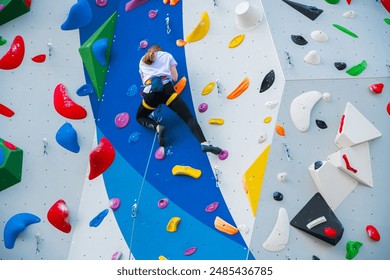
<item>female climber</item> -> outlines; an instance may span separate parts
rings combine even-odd
[[[137,121],[142,125],[155,130],[158,134],[158,142],[160,146],[159,150],[161,151],[160,159],[164,158],[165,134],[165,127],[150,117],[150,116],[159,105],[164,104],[178,115],[188,126],[190,130],[197,139],[201,145],[202,152],[210,152],[217,155],[221,152],[220,148],[210,145],[206,140],[200,126],[181,97],[175,93],[173,83],[178,80],[177,63],[173,56],[170,53],[163,51],[161,47],[153,44],[139,62],[139,70],[144,87],[143,94],[143,99],[138,109],[136,116]]]

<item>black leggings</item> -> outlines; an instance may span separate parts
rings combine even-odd
[[[166,104],[168,100],[175,92],[172,82],[167,82],[169,83],[165,84],[162,92],[151,92],[144,95],[144,102],[151,108],[147,108],[141,103],[137,111],[136,118],[139,123],[144,126],[151,128],[155,130],[158,124],[155,120],[150,117],[150,115],[158,106],[162,104]],[[168,106],[171,110],[177,114],[188,126],[193,135],[197,138],[200,144],[201,143],[206,141],[205,137],[198,123],[194,118],[192,114],[182,98],[178,95]]]

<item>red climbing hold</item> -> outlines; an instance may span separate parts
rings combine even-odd
[[[14,115],[14,111],[4,105],[0,103],[0,114],[5,116],[8,117],[12,117]]]
[[[376,83],[378,84],[373,84],[369,86],[369,90],[374,93],[378,94],[382,93],[383,87],[384,89],[384,84],[382,83]]]
[[[367,225],[366,227],[366,231],[369,237],[375,241],[379,241],[380,239],[380,235],[378,231],[375,227],[371,225]]]
[[[86,117],[87,115],[87,111],[81,106],[77,104],[71,99],[67,93],[66,88],[63,84],[58,84],[55,89],[54,92],[54,105],[55,109],[58,113],[64,117],[71,119],[82,119]]]
[[[17,35],[14,39],[9,49],[5,54],[0,60],[0,69],[9,70],[17,68],[22,62],[24,57],[25,51],[25,46],[23,38],[19,35]]]
[[[64,200],[61,199],[56,202],[53,205],[49,210],[47,214],[47,218],[50,223],[56,228],[61,231],[65,233],[69,233],[71,230],[71,226],[69,222],[69,213],[68,209]]]
[[[351,4],[351,0],[346,0],[346,1],[348,4],[349,6]]]
[[[28,8],[32,7],[31,6],[31,0],[24,0],[25,3]]]
[[[35,56],[32,58],[32,62],[33,61],[37,63],[43,63],[46,59],[46,55],[44,54],[40,54],[40,55]]]
[[[324,230],[324,234],[329,237],[333,238],[337,236],[337,231],[334,229],[329,227],[325,227]]]
[[[17,150],[17,147],[13,144],[11,142],[5,141],[3,142],[4,146],[5,146],[9,149],[15,151]]]
[[[390,116],[390,101],[387,106],[387,111]]]
[[[381,0],[381,2],[385,9],[390,13],[390,0]]]
[[[89,159],[90,159],[90,167],[89,180],[91,180],[102,174],[104,171],[108,169],[114,160],[115,156],[115,150],[113,146],[109,140],[105,137],[101,138],[100,143],[91,151]]]

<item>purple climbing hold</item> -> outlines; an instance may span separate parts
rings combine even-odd
[[[88,25],[91,21],[93,17],[93,14],[91,9],[87,0],[79,0],[79,2],[73,5],[70,10],[67,18],[65,22],[61,25],[61,29],[64,30],[73,30]]]
[[[218,202],[214,202],[206,206],[205,211],[208,212],[212,212],[216,210],[218,208],[219,204]]]
[[[130,118],[129,114],[126,112],[121,112],[123,113],[119,113],[115,118],[115,124],[118,128],[122,128],[126,126],[129,122]]]
[[[218,154],[218,158],[221,160],[225,160],[228,156],[229,154],[227,150],[223,150]]]
[[[107,0],[96,0],[96,5],[100,7],[103,7],[107,5]]]
[[[159,200],[157,204],[157,206],[161,209],[162,209],[166,208],[169,202],[168,199],[164,198],[163,198]]]
[[[206,111],[208,108],[208,104],[206,103],[201,103],[198,107],[198,111],[202,113]]]
[[[125,6],[125,11],[127,12],[134,9],[143,4],[149,1],[147,0],[132,0],[128,2],[127,2]]]
[[[187,249],[184,253],[185,256],[189,256],[195,253],[197,249],[196,247],[191,247]]]
[[[139,47],[143,49],[147,48],[148,46],[148,42],[145,38],[144,40],[141,40],[139,44]]]
[[[148,13],[149,18],[151,19],[155,18],[158,14],[158,10],[150,10]]]
[[[114,211],[118,209],[120,205],[120,199],[118,198],[111,198],[109,201],[109,206],[113,211],[114,209]]]

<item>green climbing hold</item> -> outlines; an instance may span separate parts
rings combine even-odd
[[[30,4],[28,3],[32,1],[20,0],[1,0],[0,3],[2,5],[0,21],[0,26],[20,16],[29,12],[30,10]]]
[[[340,1],[338,0],[325,0],[327,3],[332,4],[336,4]]]
[[[4,140],[0,138],[0,192],[20,182],[21,180],[22,173],[23,151],[11,143]]]
[[[1,36],[0,37],[0,46],[4,45],[5,43],[6,45],[7,40],[5,39]]]
[[[334,24],[332,25],[341,31],[355,38],[358,38],[358,36],[354,33],[346,28],[337,24]]]
[[[346,258],[347,259],[351,260],[352,259],[358,254],[359,250],[359,249],[363,244],[361,242],[357,241],[348,241],[346,245],[346,251],[347,249]]]
[[[390,18],[384,18],[384,21],[388,24],[390,25]]]
[[[350,68],[346,71],[349,75],[353,76],[357,76],[361,74],[367,67],[367,63],[364,59],[362,62]]]

